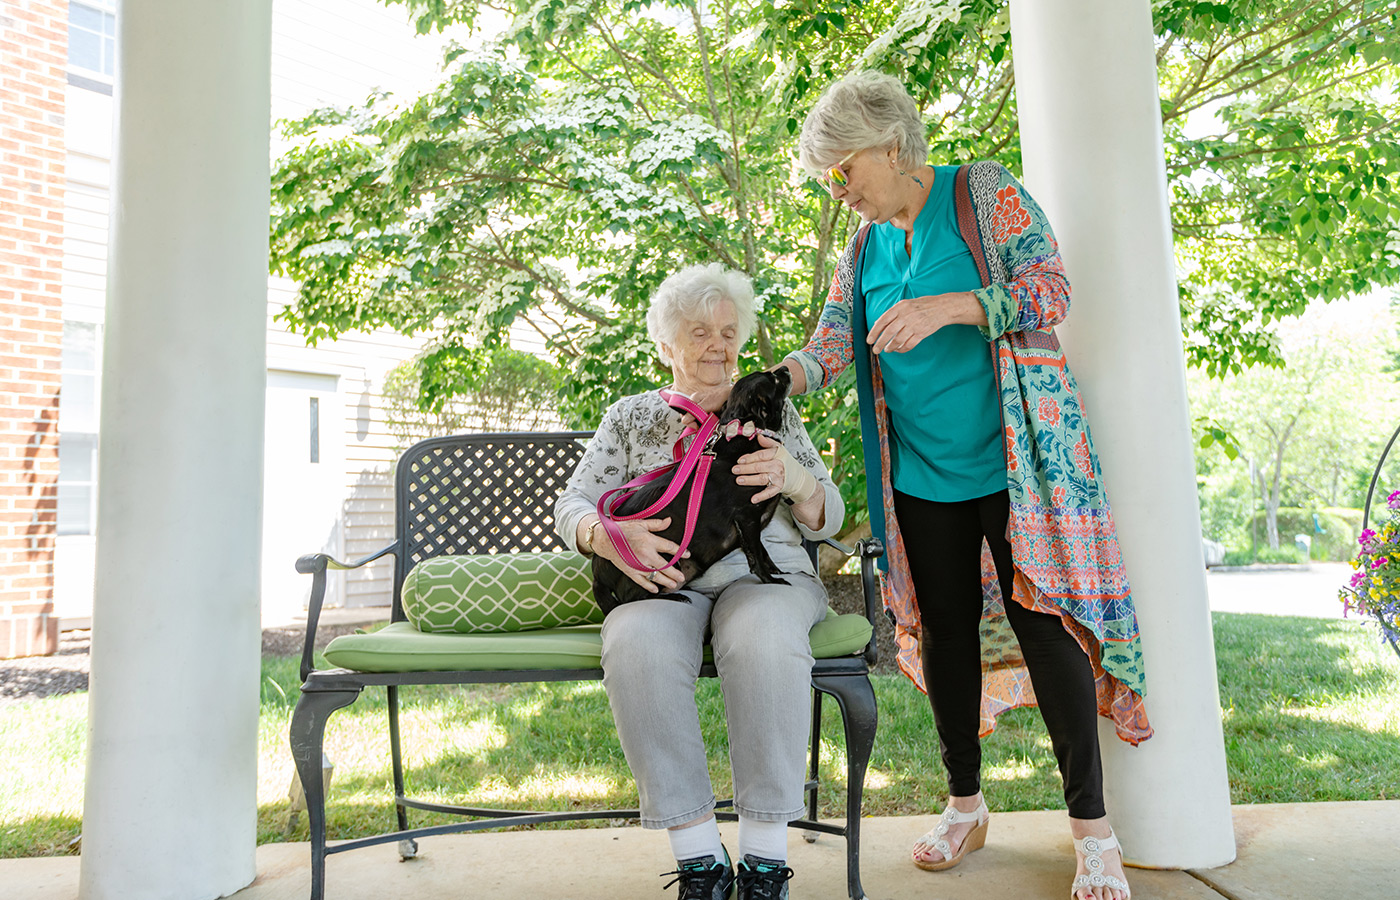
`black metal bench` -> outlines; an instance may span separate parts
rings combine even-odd
[[[400,458],[395,475],[395,540],[366,558],[346,564],[320,553],[299,558],[296,570],[314,576],[301,664],[302,692],[291,721],[290,743],[307,804],[312,858],[311,899],[323,900],[326,855],[397,840],[402,859],[417,855],[416,837],[563,821],[638,817],[638,810],[584,810],[549,812],[458,806],[415,800],[406,795],[398,716],[399,687],[417,685],[601,680],[602,668],[366,672],[347,669],[313,669],[314,639],[329,570],[354,569],[387,555],[395,556],[392,622],[406,621],[399,593],[412,567],[434,556],[566,549],[552,528],[552,506],[582,454],[589,432],[481,434],[428,439],[413,446]],[[849,897],[864,900],[859,871],[859,838],[863,781],[876,732],[877,710],[868,674],[877,657],[873,633],[862,652],[816,661],[812,675],[813,703],[806,817],[791,823],[813,841],[820,832],[845,837]],[[327,845],[322,767],[324,729],[331,713],[354,702],[365,687],[386,687],[397,830]],[[847,748],[847,798],[844,826],[818,821],[819,753],[823,694],[833,696],[842,715]],[[873,562],[883,552],[878,540],[860,542],[865,618],[874,623],[876,590]],[[470,821],[410,829],[409,809],[458,815]],[[722,801],[717,818],[733,821],[732,801]],[[701,675],[714,678],[714,666],[706,664]],[[828,542],[849,555],[856,551]]]

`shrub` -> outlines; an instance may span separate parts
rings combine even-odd
[[[1244,566],[1253,563],[1253,555],[1252,551],[1248,549],[1242,550],[1228,550],[1225,554],[1222,565],[1226,566]]]
[[[1281,544],[1277,550],[1266,546],[1258,548],[1258,562],[1264,564],[1302,564],[1309,560],[1291,542],[1285,546]]]
[[[1249,549],[1227,551],[1224,558],[1223,565],[1228,566],[1246,566],[1254,563],[1265,564],[1302,564],[1308,561],[1300,551],[1290,543],[1286,546],[1281,546],[1276,550],[1263,545],[1258,548],[1257,560]]]
[[[1281,507],[1278,511],[1278,527],[1281,551],[1285,546],[1292,548],[1295,534],[1305,534],[1312,538],[1311,560],[1343,561],[1351,559],[1361,527],[1362,510],[1341,508],[1311,508]],[[1266,526],[1264,513],[1260,511],[1254,515],[1262,545]],[[1261,546],[1261,561],[1264,548]]]

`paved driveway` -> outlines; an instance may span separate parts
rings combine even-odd
[[[1353,571],[1347,563],[1315,563],[1308,567],[1258,567],[1231,569],[1216,568],[1208,570],[1207,583],[1212,611],[1337,618],[1342,616],[1343,607],[1337,598],[1338,591],[1350,577]]]

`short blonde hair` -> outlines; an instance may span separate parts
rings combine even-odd
[[[740,350],[746,344],[757,323],[752,282],[744,273],[730,269],[718,263],[692,265],[667,277],[652,295],[647,315],[648,335],[655,345],[662,362],[669,366],[673,361],[665,345],[674,345],[681,327],[687,322],[707,317],[718,303],[727,300],[734,304],[738,322],[738,343]]]
[[[846,76],[829,87],[806,116],[799,140],[799,160],[809,175],[816,177],[853,151],[897,148],[899,165],[911,170],[927,163],[929,149],[925,127],[918,108],[901,83],[891,76],[868,70]]]

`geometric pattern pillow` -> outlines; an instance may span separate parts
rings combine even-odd
[[[553,551],[438,556],[421,562],[406,577],[402,591],[402,604],[408,621],[420,632],[439,633],[513,632],[602,622],[602,614],[593,598],[590,560],[574,551]]]

